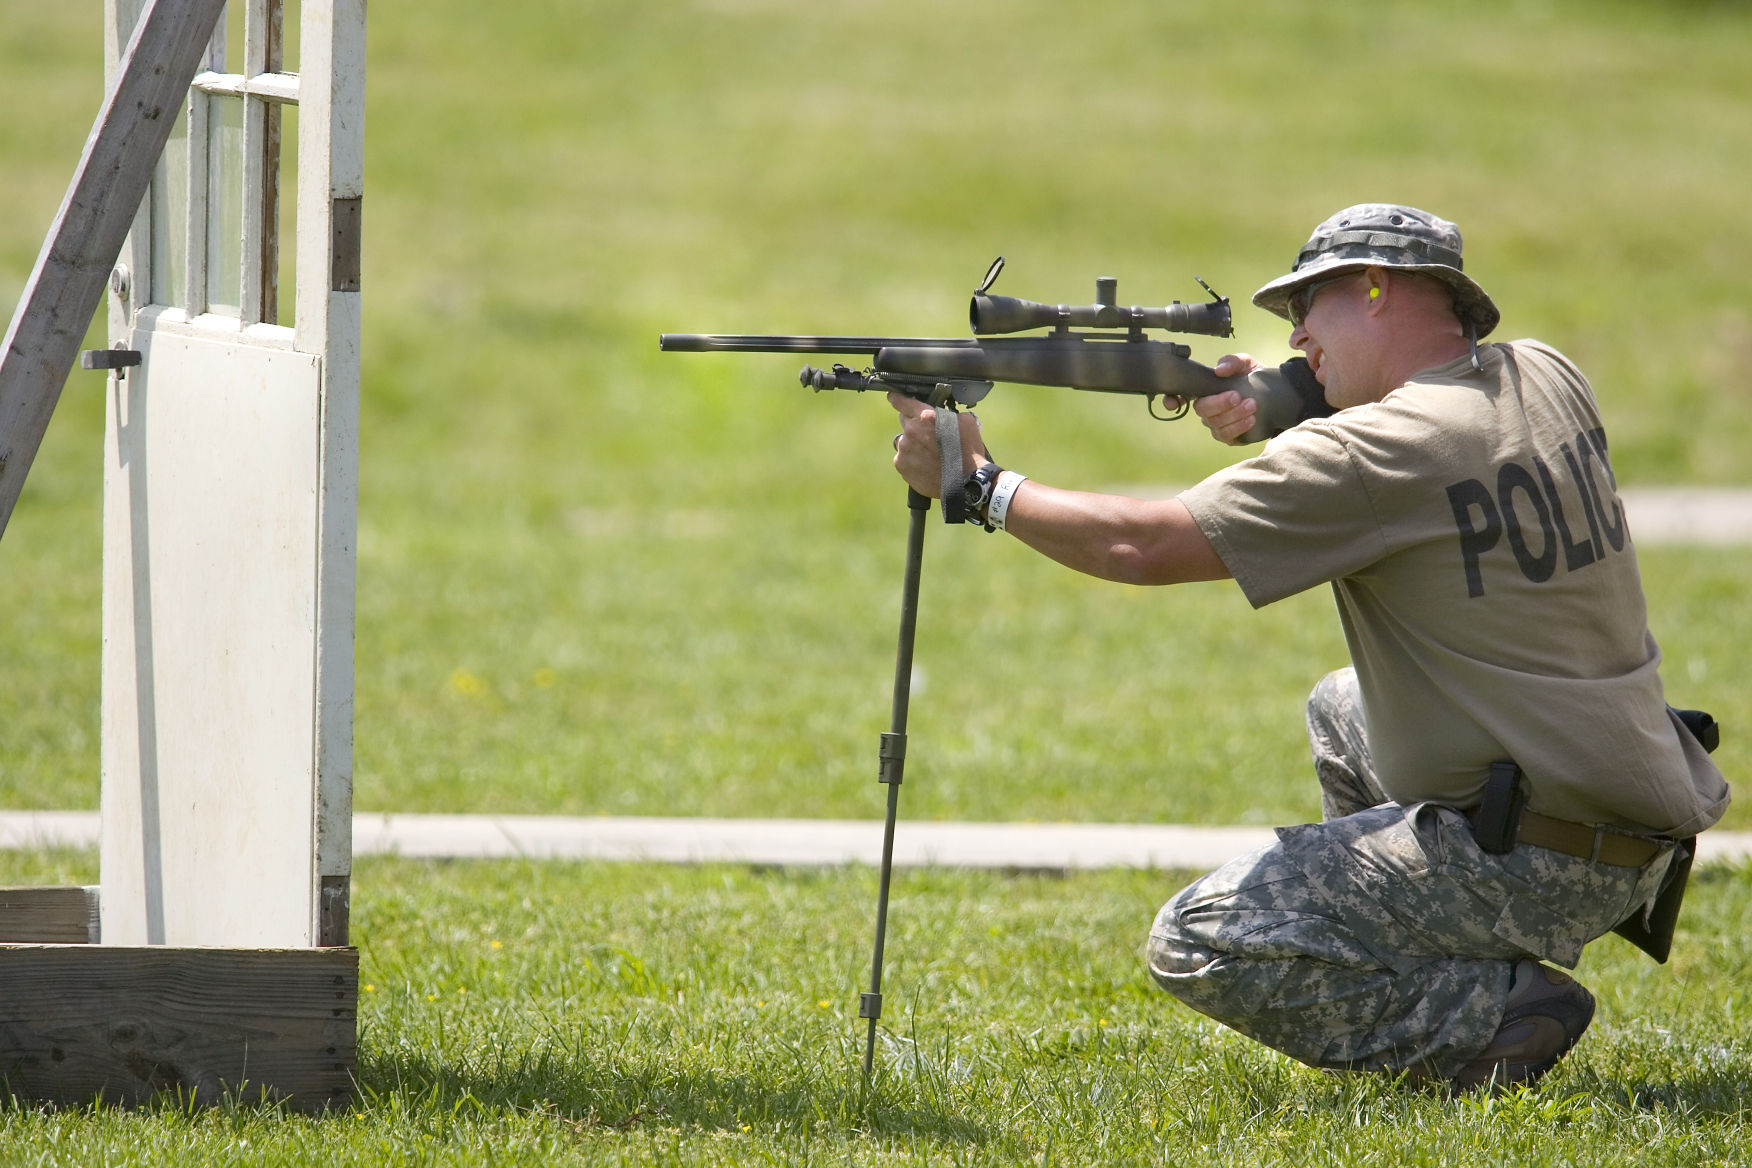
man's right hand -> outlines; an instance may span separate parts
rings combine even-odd
[[[1193,408],[1216,440],[1233,446],[1254,427],[1258,407],[1257,402],[1233,390],[1194,399]],[[1245,354],[1230,354],[1220,358],[1213,370],[1220,377],[1243,377],[1263,367],[1258,361]]]

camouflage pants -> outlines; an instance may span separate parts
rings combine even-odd
[[[1352,669],[1323,678],[1308,702],[1308,729],[1323,796],[1324,823],[1279,829],[1277,843],[1233,861],[1185,889],[1160,910],[1145,953],[1154,979],[1187,1005],[1310,1066],[1389,1071],[1413,1067],[1449,1077],[1488,1047],[1501,1021],[1514,962],[1528,955],[1573,968],[1585,943],[1605,933],[1654,896],[1671,853],[1663,853],[1641,869],[1595,863],[1541,848],[1520,847],[1503,856],[1482,852],[1459,811],[1434,804],[1399,805],[1386,801],[1375,777]]]

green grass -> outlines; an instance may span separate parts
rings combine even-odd
[[[941,871],[900,873],[893,901],[877,1072],[867,1087],[860,1076],[864,1029],[855,1002],[867,979],[875,875],[869,869],[797,870],[560,863],[424,863],[371,859],[358,866],[355,926],[362,957],[359,1102],[350,1110],[314,1120],[244,1103],[188,1115],[171,1101],[145,1111],[0,1109],[0,1158],[16,1163],[529,1164],[883,1163],[1358,1165],[1614,1165],[1738,1164],[1752,1157],[1746,986],[1752,974],[1752,871],[1710,867],[1694,886],[1672,964],[1658,968],[1614,937],[1591,947],[1578,973],[1601,1000],[1590,1034],[1535,1093],[1451,1104],[1373,1079],[1341,1079],[1294,1064],[1191,1013],[1151,986],[1138,955],[1153,912],[1183,879],[1174,873],[1113,872],[1062,877]],[[88,878],[92,856],[0,857],[4,880]]]

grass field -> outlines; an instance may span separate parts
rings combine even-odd
[[[1595,380],[1622,482],[1743,484],[1752,437],[1752,224],[1743,207],[1752,161],[1752,16],[1738,3],[1607,0],[1405,0],[1369,5],[995,4],[432,0],[371,9],[357,698],[356,805],[373,810],[875,817],[906,519],[880,401],[803,395],[787,358],[658,355],[659,331],[962,333],[965,296],[996,253],[1011,261],[998,290],[1048,300],[1085,300],[1100,273],[1138,303],[1195,298],[1198,274],[1237,301],[1238,346],[1272,362],[1288,356],[1282,327],[1244,302],[1339,205],[1381,197],[1418,203],[1460,221],[1472,271],[1505,309],[1505,336],[1537,335],[1574,355]],[[1148,989],[1135,951],[1174,877],[1121,873],[1054,879],[949,873],[908,875],[894,919],[890,1046],[873,1092],[855,1079],[855,989],[868,956],[870,873],[364,862],[357,868],[355,915],[367,977],[359,1111],[319,1123],[243,1106],[200,1116],[0,1111],[0,1161],[494,1162],[1611,1163],[1743,1163],[1747,874],[1713,871],[1700,888],[1675,970],[1655,970],[1613,940],[1586,957],[1602,1022],[1550,1089],[1524,1099],[1455,1107],[1304,1071],[1201,1022]],[[907,817],[1283,823],[1318,815],[1299,724],[1306,689],[1344,656],[1329,598],[1314,592],[1254,614],[1227,584],[1149,593],[1071,577],[1006,539],[933,528],[927,548]],[[101,389],[75,372],[0,551],[0,807],[97,806]],[[100,100],[101,11],[92,3],[7,5],[0,35],[0,305],[21,290]],[[1641,556],[1670,696],[1721,717],[1730,779],[1752,763],[1752,549],[1656,548]],[[1131,402],[1004,387],[980,413],[1005,464],[1067,487],[1187,483],[1231,458],[1192,425],[1158,426]],[[90,856],[10,856],[13,880],[91,879]],[[1002,701],[967,701],[973,673],[997,680]]]
[[[0,1161],[48,1164],[944,1164],[1384,1166],[1421,1165],[1739,1165],[1752,1158],[1746,987],[1752,978],[1752,872],[1712,867],[1696,884],[1672,965],[1658,968],[1614,937],[1589,949],[1578,974],[1600,997],[1598,1021],[1537,1093],[1451,1103],[1371,1079],[1342,1079],[1299,1066],[1194,1015],[1151,987],[1138,955],[1153,912],[1181,880],[1171,873],[1117,872],[1058,877],[955,872],[906,872],[897,885],[889,940],[886,1016],[875,1077],[865,1086],[856,992],[866,981],[874,875],[869,869],[758,871],[728,867],[369,861],[355,871],[362,970],[359,1107],[315,1120],[248,1103],[190,1114],[169,1103],[145,1112],[0,1108]],[[0,857],[6,880],[89,879],[91,856]]]

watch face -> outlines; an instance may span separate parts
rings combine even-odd
[[[987,473],[992,464],[987,464],[967,479],[962,487],[967,506],[971,509],[977,509],[979,505],[989,498],[995,476]]]

